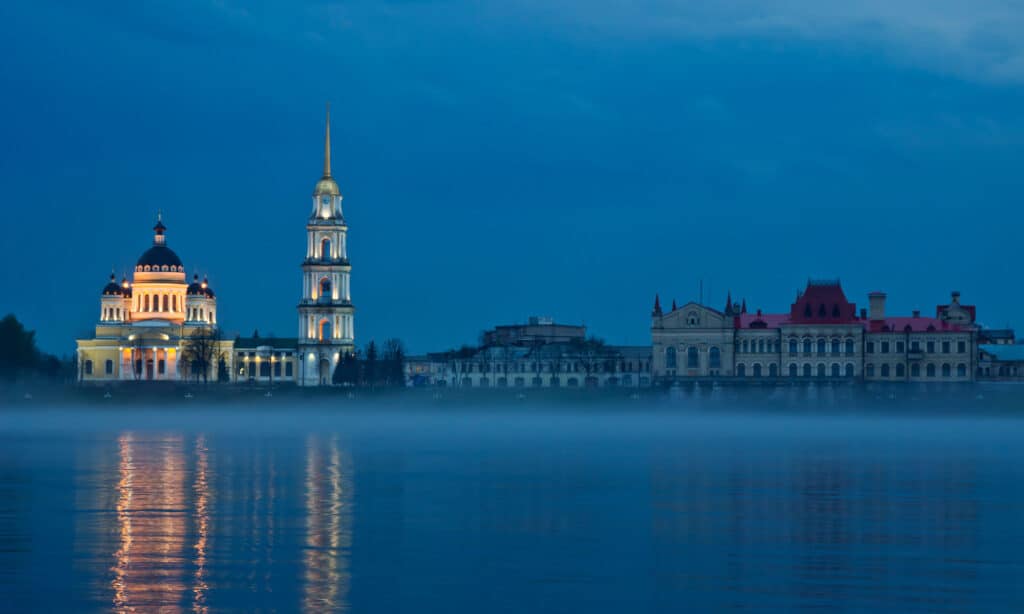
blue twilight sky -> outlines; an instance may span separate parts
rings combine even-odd
[[[479,329],[540,314],[586,325],[613,343],[647,343],[652,297],[695,299],[701,279],[712,306],[721,306],[728,288],[755,308],[784,311],[808,277],[840,277],[850,298],[863,306],[869,290],[886,290],[894,312],[930,311],[958,288],[988,325],[1019,324],[1024,295],[1019,273],[1024,174],[1024,5],[1018,0],[719,1],[515,0],[264,0],[58,1],[0,2],[0,191],[3,208],[0,312],[13,311],[37,332],[44,350],[65,354],[98,318],[98,295],[113,265],[120,276],[147,247],[157,209],[163,209],[169,242],[192,272],[208,273],[218,296],[221,323],[231,332],[294,335],[311,189],[320,175],[324,102],[333,104],[334,169],[346,201],[358,342],[398,335],[416,352],[475,341]]]

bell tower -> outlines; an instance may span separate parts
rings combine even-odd
[[[330,385],[336,365],[343,354],[354,351],[354,308],[351,302],[349,281],[351,269],[347,255],[347,225],[342,214],[342,196],[331,171],[330,110],[328,105],[326,120],[323,175],[316,184],[312,197],[312,210],[306,225],[307,237],[307,251],[301,267],[303,274],[302,296],[298,308],[299,323],[298,346],[300,357],[297,383],[303,386]]]

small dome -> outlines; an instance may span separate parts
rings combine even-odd
[[[202,282],[199,282],[198,274],[194,275],[192,283],[191,282],[187,288],[186,293],[189,296],[202,296],[208,298],[214,298],[215,294],[209,286],[208,281],[205,277]]]
[[[103,289],[102,294],[105,296],[123,296],[124,294],[122,286],[116,282],[116,277],[112,273],[109,281]]]
[[[328,195],[331,196],[340,196],[340,190],[337,184],[333,178],[329,176],[325,176],[316,183],[313,195],[318,196]]]

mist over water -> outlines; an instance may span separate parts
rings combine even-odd
[[[505,612],[786,610],[811,608],[911,612],[1024,610],[1024,569],[1023,420],[1007,417],[907,414],[888,416],[765,415],[755,412],[687,412],[628,405],[596,409],[523,406],[514,407],[292,408],[85,409],[4,410],[0,420],[0,611],[134,610],[205,611]]]

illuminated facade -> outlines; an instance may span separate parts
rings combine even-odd
[[[216,339],[217,321],[217,300],[207,280],[195,277],[187,284],[184,266],[176,253],[167,246],[164,225],[159,217],[154,229],[154,244],[139,257],[130,282],[125,276],[119,284],[113,274],[101,294],[100,316],[93,338],[77,340],[78,380],[83,383],[101,383],[121,381],[178,381],[197,375],[184,355],[198,346],[192,340],[197,336],[204,337],[206,359],[211,365],[206,377],[216,382],[219,363],[230,364],[232,342]]]
[[[312,197],[312,210],[306,225],[307,237],[306,255],[302,264],[303,280],[302,296],[298,306],[298,350],[299,358],[297,384],[304,386],[330,385],[334,370],[342,353],[354,352],[354,310],[350,294],[350,266],[347,256],[347,226],[342,211],[342,195],[331,173],[330,116],[328,111],[326,125],[323,175],[316,185]]]

